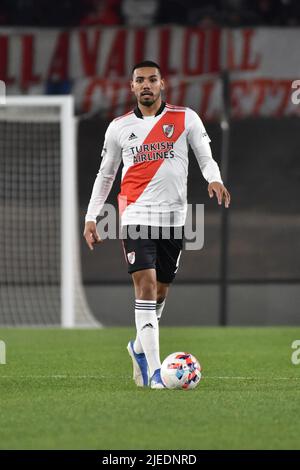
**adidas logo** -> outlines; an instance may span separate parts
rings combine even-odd
[[[152,323],[148,323],[144,325],[141,330],[143,330],[147,328],[151,328],[154,329],[154,327]]]
[[[128,140],[132,140],[137,138],[137,136],[133,133],[131,133],[131,134],[128,139]]]

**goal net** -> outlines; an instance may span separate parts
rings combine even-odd
[[[7,97],[5,106],[0,106],[0,326],[52,326],[61,325],[65,327],[82,326],[100,326],[91,313],[86,301],[81,279],[79,256],[78,222],[77,213],[75,121],[73,110],[73,97]]]

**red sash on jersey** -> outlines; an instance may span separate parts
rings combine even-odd
[[[120,215],[122,215],[127,206],[135,202],[141,195],[160,167],[163,163],[165,159],[161,159],[157,160],[149,161],[134,164],[128,169],[121,183],[121,191],[118,196],[119,209]],[[162,117],[154,126],[142,144],[148,144],[158,142],[163,142],[167,141],[175,143],[178,139],[184,130],[185,112],[175,112],[167,111]],[[165,127],[165,132],[163,126],[169,126],[167,125],[174,126],[174,131],[170,137],[167,137],[168,133],[168,128]]]

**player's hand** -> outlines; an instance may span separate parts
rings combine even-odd
[[[97,231],[96,224],[95,222],[89,221],[85,223],[85,227],[83,235],[90,250],[94,250],[94,244],[101,243],[102,241]]]
[[[230,194],[224,185],[218,182],[212,182],[208,185],[208,189],[209,197],[212,198],[215,192],[215,194],[218,200],[218,204],[221,205],[223,201],[225,206],[227,208],[228,208],[231,200]]]

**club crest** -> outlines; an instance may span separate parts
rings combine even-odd
[[[163,131],[165,135],[167,138],[171,138],[172,137],[174,133],[175,127],[173,124],[166,124],[161,127],[163,127]]]
[[[135,260],[135,251],[131,251],[133,252],[127,253],[128,262],[131,264],[134,264]]]

